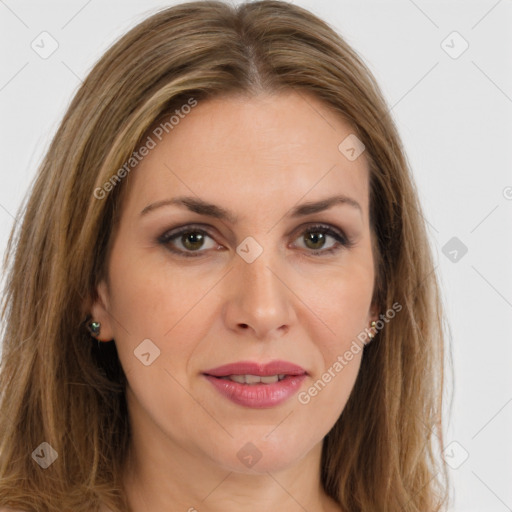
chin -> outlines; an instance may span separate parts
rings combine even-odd
[[[214,456],[224,468],[232,472],[250,474],[264,474],[268,472],[277,472],[288,469],[296,464],[311,451],[315,443],[308,443],[304,437],[300,438],[300,434],[295,440],[291,434],[281,432],[279,436],[276,431],[265,438],[272,430],[266,428],[265,431],[251,436],[247,435],[239,436],[229,441],[228,446],[224,445],[223,453],[217,452]]]

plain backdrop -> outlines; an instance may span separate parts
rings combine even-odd
[[[453,355],[454,371],[447,384],[453,387],[453,393],[447,393],[448,406],[445,413],[447,450],[445,456],[451,467],[453,512],[512,512],[512,326],[512,34],[512,0],[453,1],[399,0],[373,1],[297,0],[293,3],[307,8],[327,21],[358,51],[377,78],[399,128],[419,190],[435,256],[451,332],[450,349]],[[1,133],[0,138],[0,246],[4,251],[17,211],[65,110],[80,83],[95,62],[115,40],[142,19],[173,2],[101,0],[44,1],[0,0],[0,41],[1,45],[0,90]]]

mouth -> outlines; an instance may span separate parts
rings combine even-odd
[[[282,403],[297,392],[308,373],[302,367],[286,361],[274,361],[264,364],[248,361],[243,361],[225,365],[205,371],[203,374],[222,395],[239,405],[254,408],[267,408],[276,406]]]

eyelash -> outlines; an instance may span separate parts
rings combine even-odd
[[[337,244],[328,249],[315,251],[310,250],[312,256],[321,256],[330,255],[344,249],[348,249],[354,246],[354,241],[350,239],[341,232],[329,226],[320,224],[316,224],[309,227],[300,233],[302,234],[311,233],[319,233],[326,234],[332,237],[336,240]],[[175,231],[169,231],[160,236],[157,240],[158,243],[165,246],[170,251],[184,257],[200,257],[205,250],[192,251],[173,248],[170,243],[184,234],[197,233],[213,238],[208,232],[195,225],[187,225]]]

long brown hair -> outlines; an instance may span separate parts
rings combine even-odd
[[[376,244],[377,270],[374,299],[383,313],[397,302],[403,307],[365,349],[357,381],[342,414],[323,442],[321,478],[326,492],[347,512],[432,512],[441,510],[447,500],[447,470],[440,455],[443,448],[441,417],[445,321],[437,278],[418,195],[394,124],[373,76],[351,47],[324,22],[306,10],[285,2],[265,0],[233,6],[217,1],[192,2],[170,7],[146,19],[114,44],[96,64],[76,94],[52,142],[22,210],[22,220],[11,232],[5,260],[6,279],[2,316],[4,325],[0,383],[0,505],[41,512],[98,510],[101,502],[115,512],[130,510],[123,495],[121,472],[130,437],[124,390],[127,383],[113,343],[96,344],[83,325],[101,279],[127,181],[115,178],[156,121],[193,99],[198,102],[223,95],[293,92],[313,94],[346,120],[363,143],[370,170],[370,225]],[[45,441],[59,454],[57,460],[44,471],[30,456]]]

